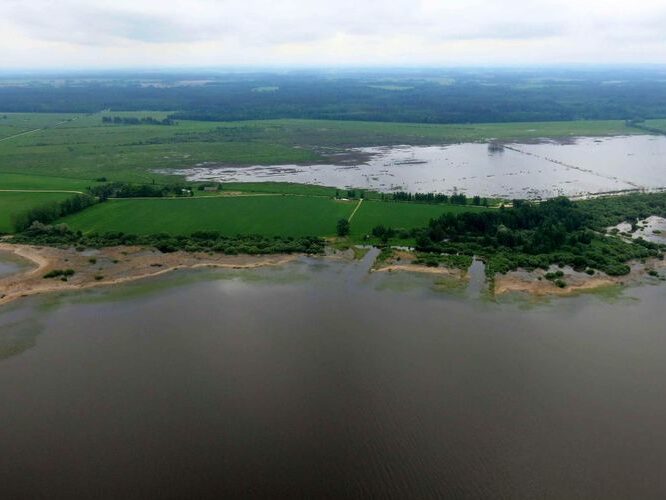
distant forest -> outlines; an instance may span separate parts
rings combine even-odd
[[[107,109],[115,111],[173,111],[172,119],[186,119],[222,121],[285,118],[297,118],[432,123],[461,123],[660,118],[666,117],[666,68],[607,68],[594,70],[558,69],[528,70],[476,70],[296,71],[277,73],[228,73],[216,72],[137,74],[124,73],[49,75],[7,75],[0,78],[0,112],[95,112]]]

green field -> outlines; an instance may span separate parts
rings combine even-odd
[[[31,113],[4,113],[0,112],[0,141],[6,138],[34,130],[44,128],[63,125],[68,121],[78,117],[78,115],[70,114]]]
[[[44,190],[77,191],[82,192],[95,183],[87,180],[50,176],[0,173],[0,190]]]
[[[130,234],[143,234],[164,233],[187,235],[198,230],[215,230],[227,235],[248,234],[302,236],[334,236],[338,219],[349,217],[359,202],[353,201],[337,201],[330,198],[320,197],[281,195],[257,195],[251,196],[172,199],[111,200],[60,220],[75,230],[94,232],[118,231]],[[408,229],[426,226],[429,220],[446,212],[459,212],[467,210],[483,210],[483,208],[370,201],[364,201],[351,222],[353,238],[359,238],[371,233],[372,228],[380,224],[391,227]]]
[[[656,119],[652,120],[646,120],[644,125],[655,129],[663,131],[664,134],[666,134],[666,119]]]
[[[32,174],[73,178],[88,181],[104,176],[110,179],[135,182],[163,182],[171,177],[152,173],[151,168],[183,168],[206,162],[243,165],[304,163],[321,161],[320,152],[351,147],[405,144],[421,145],[497,139],[529,139],[541,137],[566,137],[580,135],[616,135],[645,132],[626,127],[623,121],[591,121],[446,125],[310,120],[274,120],[231,122],[211,122],[181,121],[172,126],[102,124],[102,116],[126,116],[163,118],[167,112],[115,112],[84,115],[4,114],[0,114],[0,138],[36,128],[50,127],[0,142],[0,173]]]
[[[0,233],[7,233],[13,230],[11,221],[12,215],[49,202],[60,201],[72,195],[59,193],[12,193],[0,192]]]
[[[352,237],[362,237],[371,233],[372,229],[379,225],[396,229],[409,229],[421,227],[425,227],[432,218],[436,218],[445,213],[459,213],[472,210],[488,210],[480,207],[449,205],[435,205],[414,203],[396,202],[364,201],[360,208],[354,216],[351,225]]]
[[[335,234],[336,224],[339,218],[348,218],[357,203],[337,201],[329,198],[273,195],[170,199],[111,200],[63,219],[72,229],[93,232],[121,231],[130,234],[146,234],[163,233],[188,235],[195,231],[204,230],[218,231],[227,235],[245,234],[303,236],[329,236]]]

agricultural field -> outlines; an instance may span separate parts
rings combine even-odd
[[[12,232],[13,228],[12,223],[12,216],[20,212],[51,202],[61,201],[72,195],[64,193],[33,193],[11,192],[0,192],[0,233],[7,233]]]
[[[100,232],[118,231],[130,234],[146,234],[163,233],[188,235],[195,231],[208,230],[231,236],[239,234],[255,234],[269,236],[331,236],[335,234],[337,220],[349,217],[355,207],[355,202],[337,201],[329,198],[317,197],[273,195],[268,194],[230,197],[213,197],[170,199],[144,199],[110,200],[63,219],[72,229],[87,232]]]
[[[351,225],[351,234],[355,239],[370,234],[373,228],[379,225],[396,229],[411,229],[426,226],[431,219],[436,218],[445,213],[459,213],[474,210],[487,210],[487,208],[467,206],[430,204],[399,202],[364,201],[354,216]]]
[[[163,233],[186,235],[202,230],[215,230],[227,235],[247,234],[301,236],[334,236],[338,219],[350,218],[359,201],[341,201],[319,196],[258,194],[244,196],[188,198],[182,199],[145,199],[111,200],[60,220],[75,230],[86,232],[97,232],[118,231],[130,234],[144,234]],[[382,224],[388,227],[410,229],[427,225],[430,219],[447,212],[458,213],[468,210],[484,210],[480,207],[370,201],[364,201],[354,215],[351,224],[353,238],[359,240],[371,232],[373,227]]]
[[[88,180],[53,176],[33,175],[4,173],[0,173],[0,190],[50,190],[80,192],[84,191],[94,183]]]

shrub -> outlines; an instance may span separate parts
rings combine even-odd
[[[339,219],[337,223],[336,230],[338,236],[343,237],[349,235],[350,231],[350,224],[348,220],[343,218]]]

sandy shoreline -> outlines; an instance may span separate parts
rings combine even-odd
[[[540,270],[532,271],[519,270],[496,276],[494,282],[494,294],[499,295],[512,292],[521,292],[536,296],[545,296],[549,295],[562,296],[572,295],[583,292],[587,292],[611,286],[618,286],[639,284],[645,282],[648,277],[648,270],[660,271],[666,268],[666,261],[655,259],[649,259],[646,263],[634,262],[630,263],[631,271],[628,275],[620,276],[610,276],[598,272],[594,275],[590,276],[584,273],[576,272],[567,267],[562,269],[564,274],[562,278],[567,285],[561,288],[545,278],[545,271]]]
[[[561,269],[566,286],[560,288],[552,281],[545,278],[546,271],[540,270],[529,271],[521,269],[503,274],[497,274],[492,281],[490,293],[496,296],[513,292],[524,293],[535,296],[566,296],[604,288],[609,286],[639,284],[646,281],[650,269],[660,271],[666,268],[666,261],[657,259],[650,259],[644,263],[636,262],[629,263],[632,271],[628,275],[615,277],[598,272],[591,276],[585,273],[575,271],[569,267]],[[432,267],[412,263],[417,256],[411,252],[401,251],[391,258],[372,269],[373,272],[408,272],[451,277],[463,282],[469,278],[466,271],[442,266]],[[551,271],[561,270],[553,267]]]
[[[25,297],[45,293],[80,290],[89,288],[114,285],[162,275],[180,269],[212,268],[245,269],[282,265],[297,259],[300,255],[233,255],[179,252],[162,253],[154,249],[143,247],[111,247],[78,251],[74,248],[63,249],[59,248],[0,243],[0,253],[7,253],[29,262],[32,266],[0,279],[0,305]],[[496,276],[490,291],[495,295],[517,292],[538,296],[554,295],[564,296],[615,285],[637,284],[645,281],[649,268],[662,273],[666,266],[666,261],[654,259],[644,263],[631,263],[632,272],[627,276],[613,277],[598,273],[592,276],[576,272],[569,268],[562,269],[566,286],[561,288],[545,278],[543,270],[530,271],[519,270]],[[415,255],[410,252],[398,251],[394,257],[373,267],[370,271],[379,273],[407,272],[449,277],[462,282],[469,278],[465,270],[445,267],[431,267],[412,263]],[[60,277],[43,278],[49,271],[71,269],[76,272],[64,282]],[[353,256],[342,251],[326,257],[332,259],[353,260]]]
[[[278,266],[295,260],[299,256],[282,254],[257,256],[245,255],[231,255],[180,252],[162,253],[156,250],[142,247],[111,247],[80,252],[73,248],[65,249],[0,243],[0,251],[15,255],[33,264],[31,268],[0,279],[0,305],[8,303],[23,297],[53,292],[72,291],[96,287],[115,285],[157,276],[181,269],[211,268],[248,269],[269,266]],[[73,269],[76,273],[65,281],[58,278],[44,278],[44,274],[56,269]]]
[[[455,277],[459,279],[463,278],[465,274],[462,270],[453,268],[443,267],[430,267],[423,265],[408,263],[393,263],[372,270],[375,272],[409,272],[434,275],[442,275]]]

